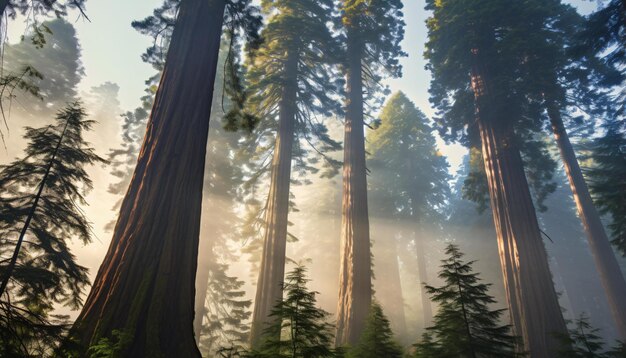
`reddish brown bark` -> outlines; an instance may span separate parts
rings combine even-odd
[[[621,340],[626,341],[626,283],[604,228],[599,214],[594,205],[575,153],[562,120],[561,114],[557,106],[552,102],[548,102],[547,108],[553,131],[561,156],[581,221],[586,234],[591,252],[609,303],[610,308]]]
[[[210,113],[225,5],[225,0],[182,0],[166,63],[132,181],[124,199],[111,243],[83,309],[74,326],[73,335],[81,345],[82,352],[103,337],[111,337],[113,330],[120,330],[132,338],[123,355],[131,357],[200,357],[199,352],[194,340],[193,329],[194,290],[205,158]]]
[[[250,339],[252,347],[258,347],[262,341],[263,330],[270,321],[271,310],[282,297],[282,290],[281,285],[284,281],[285,261],[287,238],[291,168],[295,124],[297,108],[297,79],[299,59],[297,53],[289,53],[285,65],[285,83],[279,106],[279,127],[275,145],[270,182],[270,189],[267,203],[265,220],[266,228],[264,239],[264,243],[252,322]]]
[[[335,344],[340,347],[347,344],[354,345],[358,342],[366,321],[371,304],[372,293],[371,280],[371,262],[367,191],[363,105],[363,85],[361,69],[362,45],[351,40],[350,31],[348,31],[347,96],[347,111],[345,121],[342,215],[340,281]]]
[[[493,100],[494,89],[490,88],[490,79],[487,72],[483,67],[479,51],[475,49],[473,54],[475,62],[472,71],[472,85],[476,99],[477,119],[482,146],[482,152],[487,178],[503,273],[506,292],[515,333],[523,338],[525,350],[533,357],[544,358],[554,357],[562,344],[554,334],[568,334],[560,308],[550,273],[547,256],[541,236],[520,153],[516,145],[511,121],[501,117],[506,114]]]

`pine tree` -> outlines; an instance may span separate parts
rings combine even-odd
[[[306,159],[303,143],[312,144],[319,153],[337,149],[341,146],[329,137],[322,119],[339,110],[339,105],[332,96],[339,90],[332,77],[335,71],[332,62],[336,57],[336,42],[327,26],[332,20],[333,0],[316,1],[262,1],[263,10],[269,17],[267,26],[261,34],[265,41],[255,53],[247,69],[250,93],[248,109],[262,119],[255,137],[255,142],[263,140],[263,131],[275,137],[268,140],[272,143],[268,198],[265,207],[264,234],[262,254],[252,323],[251,342],[253,347],[258,346],[263,327],[267,324],[271,309],[281,296],[280,284],[284,279],[285,256],[288,233],[288,216],[290,204],[290,185],[293,160],[295,173],[316,172]],[[336,165],[334,161],[323,155],[329,165]]]
[[[26,128],[25,138],[28,142],[24,157],[6,165],[0,166],[0,258],[0,279],[9,283],[0,296],[0,356],[23,356],[46,355],[59,344],[69,325],[66,317],[51,315],[53,309],[60,304],[77,310],[81,304],[83,291],[89,284],[86,268],[78,264],[68,246],[73,239],[86,244],[91,241],[91,227],[80,206],[86,205],[84,197],[93,185],[84,167],[104,162],[83,138],[84,133],[90,129],[94,122],[87,119],[81,103],[72,103],[58,113],[54,124],[39,128]],[[12,268],[12,256],[17,260]]]
[[[250,353],[249,358],[310,357],[333,357],[337,354],[332,347],[332,325],[326,322],[329,314],[316,306],[316,292],[307,291],[306,285],[309,280],[306,277],[306,268],[298,264],[293,270],[287,274],[286,281],[282,286],[285,297],[276,304],[271,313],[272,320],[265,329],[262,342],[259,349]]]
[[[371,286],[372,282],[369,222],[367,191],[365,137],[366,113],[373,113],[375,108],[380,104],[381,78],[388,76],[400,76],[401,68],[398,58],[405,55],[402,51],[400,45],[404,35],[404,24],[402,11],[403,3],[398,0],[342,0],[341,5],[342,21],[342,30],[345,35],[343,73],[346,79],[345,126],[344,143],[341,254],[339,293],[337,313],[336,345],[356,344],[364,328],[366,319],[370,309],[372,296]]]
[[[612,236],[612,244],[626,257],[626,199],[624,195],[626,188],[626,183],[623,179],[626,175],[626,128],[623,123],[618,120],[609,120],[605,125],[605,134],[593,141],[591,155],[593,162],[586,173],[590,182],[590,188],[596,204],[602,214],[610,215],[612,220],[609,226]]]
[[[448,165],[444,157],[438,152],[433,134],[433,130],[426,117],[401,91],[388,98],[380,116],[381,125],[369,133],[367,150],[370,155],[368,166],[370,170],[369,187],[370,214],[377,218],[383,218],[394,221],[407,220],[414,224],[409,233],[403,236],[399,227],[394,234],[385,227],[385,232],[392,238],[388,244],[380,238],[375,241],[374,250],[379,246],[387,247],[394,253],[389,257],[396,262],[383,262],[384,266],[395,265],[397,271],[397,260],[396,243],[403,251],[412,246],[417,258],[419,282],[423,283],[427,281],[427,269],[424,229],[440,229],[444,221],[443,210],[450,195]],[[382,280],[385,290],[379,290],[378,298],[388,313],[403,309],[402,293],[389,289],[389,279],[377,273],[377,277]],[[422,307],[425,325],[429,324],[432,317],[427,293],[422,289]],[[377,233],[375,220],[372,224],[372,234]],[[389,314],[393,327],[395,315]],[[387,297],[395,300],[393,304],[387,301]],[[375,262],[379,258],[374,254]],[[399,242],[395,243],[398,236]]]
[[[365,327],[358,343],[352,348],[348,350],[347,358],[376,358],[380,357],[393,358],[399,358],[403,357],[403,352],[401,347],[393,340],[393,333],[390,326],[390,322],[384,314],[381,306],[377,302],[373,302]]]
[[[79,346],[79,354],[84,354],[88,347],[104,338],[112,338],[113,331],[119,331],[131,337],[123,354],[131,356],[173,356],[200,357],[194,338],[193,329],[195,276],[209,119],[218,57],[226,11],[229,10],[228,24],[239,33],[241,23],[230,21],[240,15],[245,19],[249,13],[229,11],[248,9],[249,1],[219,0],[206,1],[182,0],[180,5],[160,83],[148,122],[146,135],[129,188],[122,203],[110,247],[81,313],[74,325],[72,335]],[[255,23],[256,18],[245,24]]]
[[[431,85],[431,101],[439,112],[436,121],[441,133],[446,140],[460,142],[469,147],[481,148],[493,216],[499,244],[501,263],[514,329],[523,338],[526,350],[536,357],[552,357],[558,345],[553,334],[567,332],[552,280],[526,173],[523,149],[536,148],[536,137],[542,128],[539,119],[540,107],[537,103],[529,102],[523,84],[522,68],[531,46],[527,41],[527,15],[533,8],[522,3],[496,0],[471,2],[456,0],[437,1],[429,0],[426,7],[434,13],[428,21],[429,34],[426,55],[433,78]]]
[[[423,337],[423,341],[416,345],[417,350],[416,357],[512,357],[518,356],[515,352],[516,338],[510,334],[511,327],[507,325],[500,325],[501,316],[505,313],[505,309],[491,310],[489,306],[496,302],[488,293],[490,285],[482,283],[478,274],[473,272],[473,261],[465,262],[457,245],[449,244],[445,251],[447,258],[442,261],[439,277],[445,282],[441,287],[425,286],[433,301],[439,304],[439,309],[434,319],[434,325],[428,328]]]
[[[604,354],[605,348],[604,349],[605,343],[601,338],[599,334],[599,330],[592,327],[588,321],[588,317],[583,314],[575,320],[575,327],[570,330],[568,335],[562,336],[563,344],[563,349],[560,351],[558,356],[564,358],[602,358],[608,356]]]

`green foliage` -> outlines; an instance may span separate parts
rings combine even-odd
[[[306,269],[299,265],[287,274],[287,279],[283,286],[284,298],[277,303],[271,314],[273,321],[264,329],[265,340],[258,351],[249,353],[246,357],[253,358],[306,357],[335,357],[337,353],[332,347],[332,325],[326,322],[329,314],[316,306],[316,292],[308,291],[305,284],[309,281],[306,277]]]
[[[97,343],[89,347],[87,353],[89,358],[121,358],[124,350],[132,341],[132,337],[128,334],[118,330],[114,330],[112,333],[113,338],[111,339],[106,337],[100,338]]]
[[[347,35],[345,52],[358,51],[352,55],[358,56],[361,60],[361,73],[365,87],[363,95],[366,103],[371,107],[366,109],[364,115],[374,113],[376,108],[383,104],[384,97],[379,94],[388,94],[387,89],[383,88],[381,81],[384,77],[400,77],[402,68],[399,61],[400,57],[406,56],[400,45],[404,37],[403,3],[399,0],[343,0],[340,7],[342,24],[346,37]]]
[[[626,257],[626,198],[624,194],[626,190],[626,146],[626,129],[623,124],[618,121],[610,121],[605,125],[606,131],[604,135],[596,139],[592,145],[592,155],[593,163],[586,173],[590,189],[594,198],[595,203],[602,214],[610,215],[612,219],[609,225],[612,236],[612,243]]]
[[[368,167],[372,170],[369,182],[372,201],[377,203],[372,206],[373,214],[398,218],[412,218],[424,222],[434,222],[443,220],[442,214],[447,200],[450,194],[448,170],[449,166],[444,156],[439,152],[427,118],[401,91],[389,98],[380,116],[381,126],[369,133],[367,151],[371,154]]]
[[[205,319],[200,333],[199,346],[202,352],[206,352],[211,356],[227,353],[231,356],[238,352],[243,352],[247,344],[250,328],[248,322],[251,314],[250,309],[251,301],[245,299],[245,293],[242,289],[244,282],[232,276],[227,276],[228,265],[216,264],[210,268],[204,311],[195,314],[203,314]]]
[[[563,343],[563,347],[558,353],[558,357],[567,358],[601,358],[624,357],[623,353],[625,352],[623,344],[619,343],[609,351],[605,349],[606,344],[601,337],[598,329],[593,328],[588,321],[588,317],[583,314],[575,320],[575,327],[570,330],[568,335],[560,337]]]
[[[67,328],[67,317],[49,314],[56,305],[63,305],[75,309],[81,306],[83,291],[89,283],[86,267],[78,265],[68,246],[70,240],[76,239],[86,244],[91,241],[91,226],[80,206],[86,205],[84,197],[92,187],[92,183],[85,169],[86,166],[104,162],[83,138],[83,133],[91,128],[93,121],[88,120],[80,103],[72,103],[58,113],[55,124],[40,128],[26,128],[25,138],[28,142],[24,157],[6,165],[0,166],[0,261],[0,276],[4,278],[9,262],[8,257],[12,256],[25,220],[31,210],[36,192],[40,185],[45,186],[18,256],[18,260],[5,293],[0,300],[0,345],[9,352],[19,352],[23,355],[42,354],[53,347]],[[61,143],[45,183],[41,183],[60,138]]]
[[[393,337],[393,333],[390,327],[390,322],[384,314],[381,305],[374,301],[369,313],[365,328],[357,345],[349,349],[347,353],[347,358],[376,358],[380,357],[395,358],[399,358],[403,357],[403,351],[399,344],[394,341]]]
[[[510,334],[511,327],[507,325],[500,325],[499,321],[506,310],[492,310],[488,307],[496,302],[488,292],[490,285],[482,283],[478,274],[473,272],[473,261],[467,262],[463,261],[463,254],[456,245],[450,244],[446,249],[447,258],[442,261],[441,270],[438,276],[444,283],[442,287],[425,286],[433,302],[439,304],[439,310],[434,319],[434,326],[428,327],[422,338],[422,342],[416,344],[415,357],[517,357],[515,350],[516,338]]]

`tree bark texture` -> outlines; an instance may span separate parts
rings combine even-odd
[[[515,333],[523,338],[524,344],[523,350],[528,351],[533,358],[553,358],[562,345],[555,334],[568,334],[550,273],[547,255],[542,239],[524,170],[522,159],[514,138],[512,121],[500,117],[507,113],[492,101],[494,89],[490,88],[490,79],[481,62],[478,50],[474,50],[473,56],[475,61],[472,70],[472,85],[476,100],[477,119],[482,145],[482,150],[489,190],[493,215],[497,236],[505,287]]]
[[[599,273],[619,335],[621,340],[626,341],[626,283],[606,233],[599,214],[594,205],[575,153],[562,120],[561,114],[557,106],[549,100],[547,108],[553,131],[570,185],[579,216],[582,222],[596,267]]]
[[[201,357],[193,336],[195,284],[205,158],[212,97],[226,0],[182,0],[168,55],[132,180],[122,204],[111,243],[83,309],[74,326],[73,333],[83,351],[103,337],[111,337],[112,331],[119,330],[132,338],[123,355],[131,357]]]
[[[288,54],[285,64],[285,72],[283,92],[279,106],[279,127],[274,150],[269,194],[266,207],[264,244],[254,306],[250,340],[253,348],[258,348],[262,341],[263,331],[270,322],[270,315],[271,311],[278,301],[282,299],[282,285],[284,278],[288,223],[289,201],[292,155],[294,140],[294,133],[297,110],[298,63],[299,59],[298,54],[294,52]]]
[[[424,328],[431,326],[433,316],[431,303],[425,286],[428,282],[427,265],[423,239],[420,228],[417,228],[414,232],[414,240],[415,244],[418,269],[418,274],[420,289],[420,294],[422,306],[422,310],[423,324]]]
[[[348,36],[347,95],[347,111],[345,121],[343,184],[340,274],[339,279],[339,294],[335,343],[337,346],[354,345],[358,342],[370,309],[372,296],[370,242],[367,190],[364,125],[363,83],[361,69],[362,45],[350,39],[350,30]]]

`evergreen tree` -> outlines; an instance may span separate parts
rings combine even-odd
[[[271,313],[272,321],[264,330],[263,340],[258,350],[252,352],[249,356],[250,358],[309,357],[334,357],[336,353],[332,346],[332,325],[326,322],[329,314],[316,306],[316,292],[307,291],[306,285],[309,280],[306,277],[306,268],[298,264],[293,270],[287,274],[286,281],[282,286],[286,296],[276,304]]]
[[[575,320],[575,327],[570,330],[568,335],[562,336],[564,348],[559,353],[559,357],[576,358],[603,358],[608,356],[604,354],[605,349],[604,348],[605,344],[599,334],[599,330],[592,327],[588,321],[588,317],[583,314]]]
[[[426,54],[433,77],[431,84],[431,100],[438,112],[436,122],[445,140],[461,142],[469,147],[481,149],[492,211],[499,244],[501,263],[514,330],[522,336],[527,350],[535,357],[552,357],[558,346],[553,334],[567,332],[552,280],[546,253],[529,187],[529,179],[525,170],[524,151],[538,151],[536,138],[541,129],[539,104],[529,101],[522,69],[533,42],[527,43],[529,14],[535,8],[524,3],[495,0],[470,2],[457,0],[434,1],[428,0],[426,8],[434,13],[428,21],[429,37]]]
[[[273,157],[269,166],[269,192],[265,207],[264,238],[252,325],[251,344],[257,347],[264,326],[268,321],[271,309],[281,296],[280,285],[284,278],[285,255],[288,233],[288,216],[290,204],[290,189],[292,166],[294,160],[294,171],[300,174],[317,171],[312,166],[317,160],[307,160],[304,144],[312,144],[331,167],[337,163],[322,153],[339,149],[340,145],[329,137],[322,119],[339,110],[339,105],[332,96],[339,90],[332,77],[335,72],[332,62],[336,57],[336,43],[327,25],[332,22],[333,0],[315,1],[301,1],[262,1],[263,10],[269,17],[267,26],[261,34],[265,41],[254,54],[247,69],[250,94],[248,105],[251,112],[261,118],[254,141],[269,140]],[[264,139],[265,133],[272,137]]]
[[[84,132],[90,129],[94,122],[88,119],[80,103],[72,103],[58,113],[55,124],[39,128],[26,128],[25,138],[28,142],[24,157],[6,165],[0,166],[0,258],[0,277],[4,282],[8,278],[8,285],[0,296],[0,356],[24,356],[47,355],[57,345],[68,327],[67,317],[51,315],[52,310],[60,304],[76,310],[82,304],[82,292],[89,284],[86,268],[78,264],[68,246],[73,239],[86,244],[91,241],[91,227],[80,206],[86,204],[84,197],[92,187],[92,183],[85,169],[86,166],[104,162],[83,138]],[[13,267],[11,257],[17,259]]]
[[[593,162],[586,173],[590,182],[590,187],[596,203],[602,214],[610,215],[612,220],[609,225],[612,235],[612,244],[626,257],[626,199],[624,195],[626,188],[626,182],[622,179],[626,177],[626,126],[618,120],[609,120],[605,125],[605,134],[593,141],[592,148],[592,155]]]
[[[223,25],[230,25],[231,35],[253,33],[259,18],[251,15],[249,1],[221,0],[202,1],[196,0],[181,0],[161,79],[147,126],[146,135],[129,188],[122,203],[110,247],[81,313],[74,324],[72,335],[79,345],[79,354],[85,354],[90,344],[111,337],[115,330],[131,337],[123,354],[131,356],[175,356],[200,357],[193,333],[195,280],[207,141],[212,98]]]
[[[416,357],[516,357],[515,349],[516,338],[510,334],[511,327],[507,325],[500,325],[501,316],[505,313],[504,309],[492,310],[488,307],[496,302],[488,292],[490,285],[482,283],[478,274],[473,272],[473,261],[465,262],[457,245],[449,244],[446,249],[447,258],[442,261],[439,277],[445,282],[441,287],[425,286],[434,301],[439,304],[439,309],[434,319],[434,325],[428,328],[423,337],[423,341],[416,345],[417,350]]]
[[[367,176],[364,127],[367,113],[374,113],[376,107],[380,104],[381,78],[399,76],[401,71],[399,57],[404,56],[400,44],[404,36],[403,5],[400,0],[344,0],[340,2],[342,30],[345,36],[345,59],[342,65],[346,83],[343,177],[341,257],[338,307],[337,311],[336,344],[339,346],[347,344],[356,344],[364,327],[371,304],[372,294],[371,247],[367,193]]]
[[[413,222],[409,232],[402,235],[402,229],[396,224],[394,233],[385,228],[386,236],[392,238],[387,243],[380,238],[375,241],[374,250],[382,246],[393,252],[388,258],[394,262],[384,262],[384,266],[395,265],[397,271],[397,257],[396,244],[404,251],[412,246],[417,258],[419,280],[422,284],[427,281],[425,238],[426,228],[439,231],[444,223],[444,210],[450,195],[448,165],[444,157],[438,152],[433,132],[426,117],[401,91],[389,97],[380,115],[381,125],[369,133],[367,150],[370,155],[367,166],[371,170],[369,185],[370,214],[375,218],[382,218],[398,223],[404,220]],[[389,278],[380,275],[380,270],[376,275],[387,289],[379,290],[378,298],[388,313],[403,310],[402,293],[389,289]],[[430,303],[424,290],[422,290],[424,324],[431,324]],[[372,233],[377,234],[376,221],[372,222]],[[390,314],[393,327],[395,314]],[[395,300],[393,304],[387,301],[386,297]],[[374,257],[377,262],[376,250]],[[401,239],[396,243],[397,238]]]
[[[347,357],[352,358],[376,358],[380,357],[395,358],[399,358],[403,357],[403,352],[401,347],[394,341],[392,332],[389,321],[385,315],[380,304],[374,302],[367,320],[365,327],[358,343],[348,351]]]

